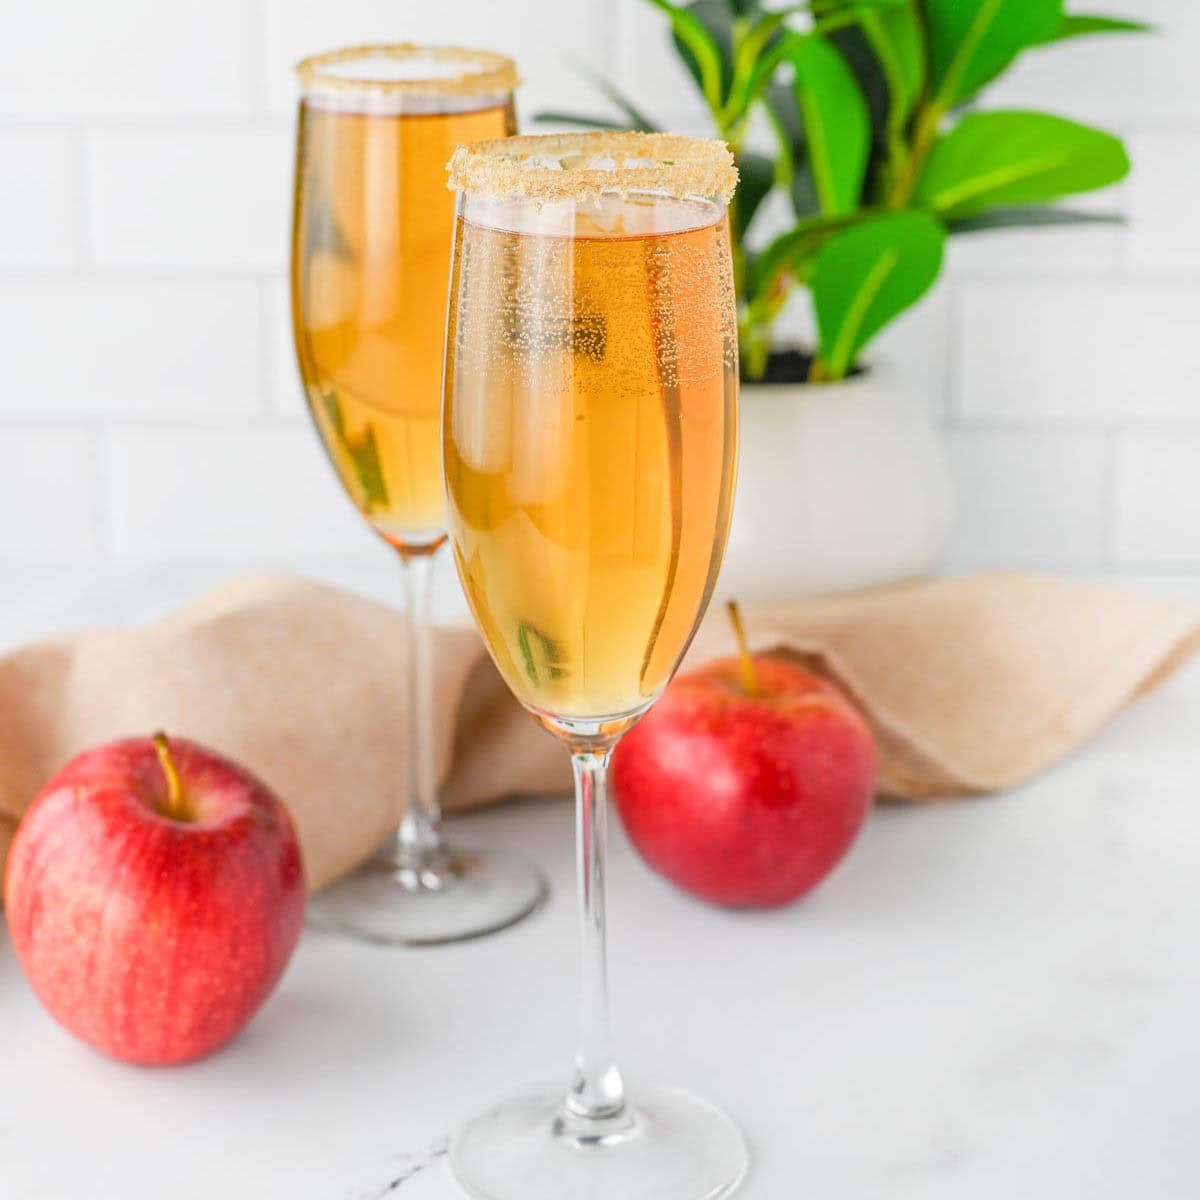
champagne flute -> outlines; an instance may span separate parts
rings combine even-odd
[[[734,1124],[709,1104],[671,1088],[636,1091],[628,1100],[610,1041],[606,976],[605,885],[606,773],[612,748],[666,686],[692,638],[716,582],[729,524],[736,461],[737,369],[735,300],[725,208],[737,180],[732,158],[722,143],[666,135],[584,134],[509,139],[461,147],[450,162],[450,181],[459,196],[449,302],[442,434],[448,522],[455,560],[470,606],[492,657],[515,697],[570,751],[576,781],[578,898],[583,947],[580,1038],[573,1079],[565,1093],[534,1091],[501,1104],[470,1122],[451,1143],[452,1168],[469,1195],[486,1200],[710,1200],[735,1191],[746,1169],[746,1147]]]
[[[510,855],[461,851],[444,843],[434,777],[429,589],[434,556],[445,540],[439,421],[445,306],[454,215],[453,199],[443,187],[445,162],[458,142],[514,133],[513,90],[518,81],[512,60],[496,54],[439,47],[359,46],[309,58],[297,66],[303,88],[299,114],[292,266],[293,325],[298,359],[312,420],[342,485],[371,528],[399,554],[406,583],[407,692],[405,742],[405,814],[395,837],[364,867],[316,896],[308,909],[313,921],[377,943],[433,944],[483,934],[509,925],[530,912],[546,893],[542,876],[526,862]]]

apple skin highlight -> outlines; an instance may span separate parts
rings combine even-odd
[[[119,1061],[147,1064],[179,1063],[203,1057],[227,1042],[267,999],[297,944],[304,917],[305,889],[300,851],[291,819],[281,802],[254,776],[202,746],[173,737],[165,744],[179,784],[177,794],[151,737],[100,746],[75,758],[46,785],[24,815],[10,851],[5,884],[7,918],[16,954],[39,999],[64,1028]]]
[[[721,660],[675,680],[641,722],[621,742],[614,753],[613,782],[618,810],[631,841],[650,866],[683,889],[710,902],[731,907],[774,907],[792,902],[816,886],[846,854],[861,828],[874,798],[878,766],[871,734],[856,710],[829,684],[784,659],[754,656],[747,675],[748,656]]]

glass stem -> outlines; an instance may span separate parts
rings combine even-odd
[[[442,849],[441,814],[437,796],[434,755],[432,654],[430,610],[433,553],[405,555],[402,561],[406,592],[405,627],[408,692],[405,710],[407,782],[406,809],[397,834],[400,860],[416,867],[429,865]]]
[[[610,1027],[607,973],[605,869],[606,861],[606,789],[610,746],[574,750],[572,759],[576,790],[577,818],[576,838],[578,902],[581,933],[581,986],[580,1031],[574,1076],[567,1100],[568,1111],[579,1117],[600,1120],[620,1115],[625,1103],[623,1082],[613,1056]]]

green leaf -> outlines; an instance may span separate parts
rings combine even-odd
[[[1147,23],[1126,19],[1076,14],[1064,14],[1060,23],[1049,35],[1039,41],[1038,45],[1050,44],[1067,39],[1095,34],[1136,32],[1143,33],[1155,32],[1155,27]]]
[[[808,10],[811,5],[807,2],[788,6],[761,15],[750,27],[738,45],[734,59],[735,69],[743,73],[747,72],[757,61],[771,42],[772,38],[781,32],[789,17],[801,11]]]
[[[763,14],[756,19],[737,43],[733,56],[733,74],[726,114],[728,124],[743,117],[751,105],[761,96],[780,61],[776,51],[781,42],[786,20],[795,13],[810,8],[808,1]]]
[[[327,188],[319,184],[316,179],[310,179],[307,184],[309,189],[304,199],[305,220],[303,233],[304,259],[306,264],[319,255],[326,254],[341,260],[351,260],[355,257],[353,249],[338,222]]]
[[[717,114],[723,105],[731,41],[723,46],[700,15],[701,11],[709,21],[718,22],[723,12],[724,22],[730,26],[730,40],[732,36],[730,15],[722,0],[699,0],[685,8],[666,0],[647,0],[655,7],[667,14],[671,22],[673,36],[686,64],[696,80],[711,111]]]
[[[872,135],[872,146],[877,149],[885,145],[891,101],[888,81],[879,59],[860,25],[856,25],[835,31],[828,37],[850,67],[867,105]]]
[[[926,64],[925,42],[916,10],[910,5],[880,12],[868,12],[860,16],[858,23],[880,65],[889,91],[890,125],[900,131],[913,112],[924,85]]]
[[[537,684],[543,681],[561,678],[567,673],[562,664],[565,658],[562,647],[530,622],[521,619],[518,624],[517,640],[526,673],[531,683]]]
[[[656,132],[660,127],[630,100],[613,84],[582,61],[572,60],[575,67],[627,120],[629,129],[646,132]]]
[[[784,274],[790,272],[800,278],[808,276],[807,262],[830,236],[854,223],[854,214],[830,217],[815,217],[799,221],[796,225],[780,234],[765,246],[754,259],[752,273],[752,291],[757,295],[775,288]]]
[[[590,117],[585,115],[551,110],[544,110],[533,114],[531,120],[536,123],[566,124],[584,128],[602,130],[624,130],[631,127],[619,121],[611,118]]]
[[[925,0],[935,103],[943,112],[969,98],[1008,67],[1022,50],[1046,40],[1061,23],[1063,0]]]
[[[331,392],[322,397],[326,416],[334,434],[335,442],[332,450],[340,468],[348,466],[360,488],[360,495],[355,499],[368,514],[378,508],[387,508],[389,501],[387,489],[373,426],[368,423],[356,439],[347,434],[338,396]],[[349,483],[344,470],[338,470],[344,480]]]
[[[777,147],[777,176],[782,183],[788,185],[797,162],[802,159],[798,152],[804,136],[790,91],[781,84],[774,84],[764,99],[764,110],[775,136]]]
[[[906,5],[910,0],[811,0],[810,7],[816,20],[833,18],[853,10],[894,8]]]
[[[830,236],[816,257],[811,283],[821,342],[825,378],[844,379],[869,341],[888,323],[923,296],[936,279],[941,266],[945,236],[943,225],[927,213],[913,211],[878,216]]]
[[[795,69],[795,95],[804,129],[809,158],[822,211],[829,215],[849,211],[860,203],[871,143],[870,122],[866,102],[846,61],[830,43],[812,37],[795,37],[787,54]]]
[[[953,234],[967,234],[1001,229],[1095,225],[1119,226],[1128,224],[1127,217],[1118,213],[1092,213],[1053,207],[1018,207],[995,209],[965,217],[948,220],[948,229]]]
[[[777,181],[788,189],[796,216],[807,217],[819,212],[820,206],[806,149],[806,136],[792,87],[780,81],[771,84],[764,98],[764,109],[775,133],[778,146],[776,173]]]
[[[792,5],[767,15],[760,26],[752,27],[739,44],[728,108],[743,112],[766,94],[775,79],[779,67],[788,57],[794,42],[800,39],[831,36],[853,25],[865,14],[881,10],[888,10],[907,4],[910,0],[832,0],[823,4],[818,0],[809,0],[807,4]],[[812,28],[806,34],[788,31],[783,19],[805,8],[812,10],[814,20]],[[765,31],[766,37],[761,46],[755,43],[756,32],[761,35]]]
[[[854,2],[828,8],[814,7],[814,21],[811,33],[824,36],[857,24],[863,16],[876,11],[890,11],[904,5],[908,0],[854,0]]]
[[[1119,138],[1060,117],[1035,112],[999,111],[967,114],[951,131],[936,140],[917,186],[915,201],[947,217],[965,216],[993,207],[1044,203],[1068,195],[1094,190],[1115,183],[1129,172],[1129,159]]]
[[[743,240],[761,204],[775,183],[775,162],[764,155],[746,153],[738,158],[739,181],[730,209],[732,234],[737,243]]]
[[[927,58],[924,30],[915,6],[919,0],[911,0],[902,7],[863,14],[856,28],[835,35],[852,66],[868,100],[873,128],[873,152],[869,175],[873,189],[872,197],[885,196],[910,167],[912,155],[908,130],[913,114],[926,90]]]
[[[793,38],[803,35],[791,34],[775,38],[767,50],[755,59],[749,77],[741,84],[739,94],[733,98],[747,107],[766,94],[776,82],[778,69],[785,58]]]

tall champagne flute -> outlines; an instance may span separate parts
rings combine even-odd
[[[345,490],[372,529],[400,555],[407,587],[406,761],[405,812],[397,833],[366,866],[314,898],[309,915],[317,922],[374,942],[428,944],[474,936],[504,927],[526,915],[544,895],[544,880],[528,863],[508,855],[460,852],[443,842],[432,756],[432,667],[428,608],[432,559],[445,540],[440,438],[442,347],[455,204],[443,186],[446,159],[459,142],[514,133],[515,65],[501,55],[440,47],[360,46],[307,59],[298,66],[303,91],[299,114],[292,264],[293,325],[298,360],[314,425]]]
[[[717,1109],[681,1091],[648,1088],[627,1099],[609,1033],[605,944],[605,790],[609,755],[618,740],[652,704],[675,670],[710,599],[726,541],[734,482],[737,410],[735,301],[725,209],[737,178],[723,144],[667,135],[595,134],[520,138],[461,147],[450,163],[450,184],[459,194],[447,329],[442,438],[449,527],[459,576],[488,649],[512,692],[571,753],[576,783],[578,898],[583,947],[580,1038],[573,1079],[564,1093],[532,1091],[489,1110],[460,1130],[451,1147],[452,1168],[469,1195],[487,1200],[710,1200],[732,1193],[745,1173],[746,1149],[738,1130]]]

